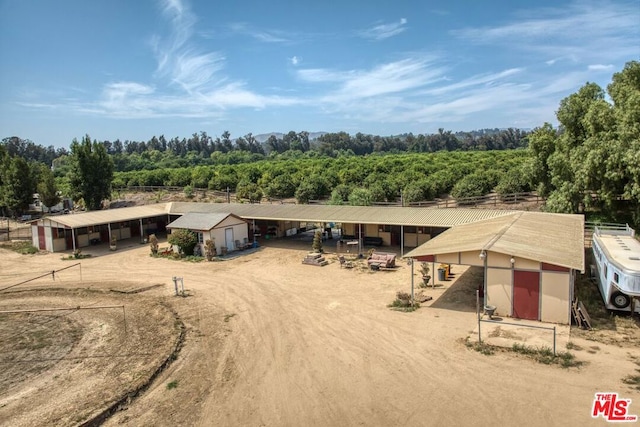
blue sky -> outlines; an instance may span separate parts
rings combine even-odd
[[[559,101],[589,81],[605,87],[626,62],[640,59],[640,1],[423,1],[304,1],[70,0],[48,1],[24,0],[0,0],[0,138],[14,135],[45,145],[68,147],[72,139],[88,134],[99,140],[149,140],[152,136],[187,137],[202,130],[215,137],[228,130],[233,137],[277,131],[342,131],[389,135],[407,132],[431,133],[440,128],[456,131],[500,127],[534,128],[548,121],[554,123]]]

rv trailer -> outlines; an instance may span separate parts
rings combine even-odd
[[[595,227],[592,243],[592,248],[596,269],[595,274],[597,278],[599,289],[607,309],[630,312],[635,305],[634,311],[640,313],[640,243],[635,237],[634,230],[627,225],[623,228],[617,229],[611,229]]]

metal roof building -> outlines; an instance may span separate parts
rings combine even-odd
[[[231,212],[246,219],[312,222],[326,222],[372,224],[420,226],[447,227],[507,215],[515,211],[501,210],[450,208],[435,209],[431,208],[359,206],[331,205],[258,204],[202,203],[174,202],[169,204],[168,211],[171,215],[181,215],[189,212],[212,213],[220,213]]]
[[[484,267],[483,293],[485,305],[494,308],[497,314],[518,318],[569,324],[571,320],[571,305],[574,299],[574,284],[576,272],[585,270],[584,249],[584,217],[580,215],[553,214],[536,212],[516,212],[507,215],[471,223],[455,226],[409,252],[406,256],[420,261],[479,266]]]

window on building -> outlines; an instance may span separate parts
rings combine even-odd
[[[197,238],[198,243],[204,243],[203,237],[204,239],[204,237],[202,232],[196,232]]]
[[[413,226],[405,226],[404,229],[405,233],[417,233],[417,227]]]

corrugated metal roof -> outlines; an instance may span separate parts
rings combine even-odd
[[[76,228],[118,222],[147,218],[167,214],[168,204],[166,203],[112,209],[69,214],[65,215],[50,216],[46,218],[69,228]]]
[[[469,251],[492,251],[584,271],[584,217],[580,215],[554,214],[535,212],[517,212],[504,216],[456,226],[450,229],[406,254],[405,257],[412,257]]]
[[[188,212],[215,213],[231,212],[245,219],[261,219],[312,222],[328,222],[420,226],[446,227],[478,221],[484,219],[508,215],[515,211],[453,208],[438,209],[434,208],[391,207],[355,206],[272,204],[239,204],[172,202],[169,208],[170,214],[183,214]]]
[[[189,212],[167,225],[167,228],[181,228],[185,229],[207,231],[212,229],[223,221],[232,214],[228,213],[199,213]]]

